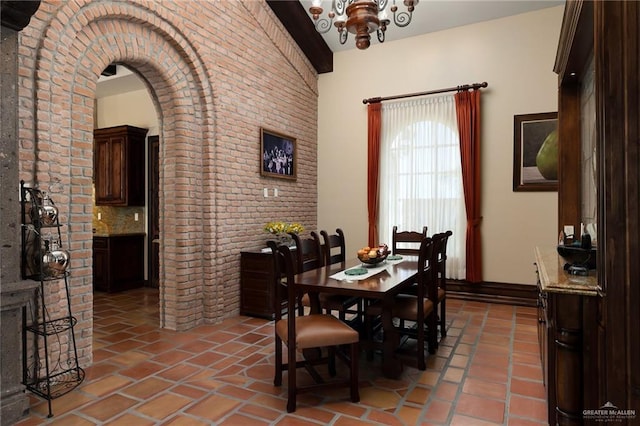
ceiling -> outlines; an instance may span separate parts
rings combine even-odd
[[[386,42],[419,35],[523,13],[564,4],[564,0],[421,0],[415,7],[411,24],[403,28],[390,24],[386,34]],[[344,45],[340,45],[337,32],[334,28],[322,35],[316,32],[308,10],[312,0],[289,1],[275,0],[267,0],[267,2],[319,73],[331,72],[333,68],[333,53],[348,50],[357,50],[352,34]],[[145,88],[144,83],[134,74],[118,65],[118,74],[112,77],[100,77],[96,97],[107,96]],[[323,0],[322,4],[325,9],[330,8],[331,1]],[[373,34],[371,43],[372,47],[379,43]],[[399,10],[405,10],[401,0],[397,0]]]
[[[403,28],[398,27],[391,23],[388,27],[385,37],[387,42],[466,25],[491,20],[564,4],[564,0],[492,0],[420,0],[415,7],[411,24]],[[349,35],[347,42],[343,46],[339,43],[337,30],[333,28],[322,36],[332,52],[356,49],[353,35]],[[311,21],[311,15],[307,12],[312,0],[300,0]],[[325,10],[324,16],[330,7],[332,1],[322,0],[322,6]],[[406,10],[402,0],[397,0],[398,12]],[[378,44],[376,36],[372,34],[371,46]],[[393,4],[393,0],[389,0],[389,4]]]

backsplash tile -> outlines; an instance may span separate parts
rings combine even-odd
[[[132,233],[145,233],[145,207],[140,206],[130,207],[94,206],[93,211],[93,226],[96,234],[102,234],[106,235]],[[138,213],[138,221],[135,221],[135,214]],[[98,212],[102,217],[98,221]]]

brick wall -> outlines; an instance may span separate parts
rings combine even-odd
[[[161,193],[161,326],[182,331],[204,322],[215,322],[239,312],[239,250],[262,247],[266,238],[261,228],[266,221],[277,219],[299,221],[312,231],[317,223],[317,75],[264,1],[81,1],[43,2],[28,27],[21,33],[19,51],[20,177],[50,192],[60,211],[60,220],[65,224],[63,242],[71,253],[71,293],[73,314],[79,319],[76,335],[82,363],[91,363],[92,315],[92,140],[94,97],[98,75],[107,64],[120,61],[140,73],[149,83],[160,121]],[[297,138],[298,169],[296,181],[266,179],[260,176],[259,130],[262,126]],[[263,187],[279,188],[281,197],[264,199],[261,192]],[[50,311],[63,308],[58,296],[50,299]],[[60,295],[55,286],[49,293]]]

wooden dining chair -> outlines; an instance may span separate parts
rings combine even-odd
[[[447,333],[446,328],[446,276],[447,246],[448,240],[452,235],[452,231],[449,230],[445,232],[435,234],[431,237],[434,241],[434,250],[437,256],[436,265],[437,296],[436,309],[437,312],[439,309],[438,320],[437,320],[440,330],[440,334],[441,338],[445,338]]]
[[[395,297],[392,307],[392,317],[400,320],[397,330],[400,335],[407,336],[416,340],[415,353],[409,359],[414,360],[418,369],[426,370],[425,347],[426,342],[429,353],[434,353],[437,346],[437,320],[435,308],[435,302],[437,295],[435,285],[435,260],[434,241],[427,237],[422,239],[419,250],[418,259],[418,268],[416,294],[400,294]],[[381,302],[376,302],[367,306],[365,313],[367,319],[368,343],[369,348],[376,346],[371,333],[371,318],[379,317],[382,313],[383,306]]]
[[[275,318],[275,367],[274,386],[282,386],[282,373],[285,368],[288,373],[288,393],[287,412],[295,412],[297,394],[322,389],[334,389],[338,386],[348,386],[350,390],[350,398],[352,402],[359,402],[358,373],[359,333],[334,316],[325,314],[316,314],[302,315],[295,309],[297,301],[297,292],[294,281],[295,261],[290,249],[285,245],[278,246],[270,240],[269,245],[272,250],[275,273],[276,278],[273,283],[273,288],[277,295],[276,300],[286,297],[288,307],[286,319],[282,314],[281,310],[274,306]],[[349,366],[349,379],[336,379],[333,361],[337,355]],[[298,362],[298,354],[304,350],[327,347],[327,355],[309,360],[303,358]],[[312,384],[298,385],[297,370],[304,366],[316,382]],[[328,364],[330,378],[326,380],[312,367],[319,364]],[[337,350],[337,346],[348,346],[350,350],[348,356]],[[283,342],[287,349],[287,362],[283,363]]]
[[[401,254],[417,256],[419,254],[420,246],[422,239],[427,237],[427,226],[423,226],[422,233],[415,231],[398,231],[398,226],[393,226],[392,231],[392,255],[403,255]]]
[[[329,313],[334,311],[338,312],[339,318],[343,321],[347,321],[346,314],[353,314],[355,319],[361,323],[363,320],[363,302],[361,298],[341,295],[326,295],[321,298],[321,303],[324,309]],[[329,234],[324,230],[319,231],[323,238],[323,248],[326,266],[346,261],[346,246],[344,232],[338,227],[335,234]]]
[[[325,266],[325,256],[323,252],[320,238],[316,232],[311,232],[310,238],[301,238],[296,234],[292,233],[291,235],[296,245],[296,273],[299,273]]]

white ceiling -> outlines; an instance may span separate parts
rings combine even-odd
[[[415,7],[411,23],[406,27],[402,28],[395,26],[392,22],[388,27],[385,37],[386,42],[480,22],[491,20],[564,4],[565,0],[463,0],[420,0]],[[348,39],[344,45],[340,44],[337,30],[333,28],[322,37],[333,52],[356,49],[354,36],[350,33]],[[331,6],[331,0],[323,0],[322,5],[325,17]],[[395,0],[398,7],[398,12],[407,10],[402,0]],[[312,0],[300,0],[311,19],[311,15],[307,12]],[[371,45],[379,43],[375,34],[371,34]],[[394,0],[388,0],[388,9],[393,4]],[[392,17],[391,12],[386,12]]]
[[[403,28],[397,27],[391,22],[386,33],[386,42],[471,24],[565,4],[564,0],[431,0],[421,0],[415,7],[411,24]],[[138,90],[144,89],[145,85],[141,79],[123,66],[117,66],[117,76],[99,78],[96,96],[97,98]],[[333,52],[356,49],[353,35],[350,34],[345,45],[340,45],[337,30],[332,29],[323,36],[327,44]],[[307,12],[312,0],[299,0]],[[326,12],[331,6],[331,0],[323,0],[322,5]],[[399,10],[405,10],[402,0],[396,0]],[[372,34],[372,46],[378,43],[376,35]],[[392,4],[394,0],[387,0]]]

